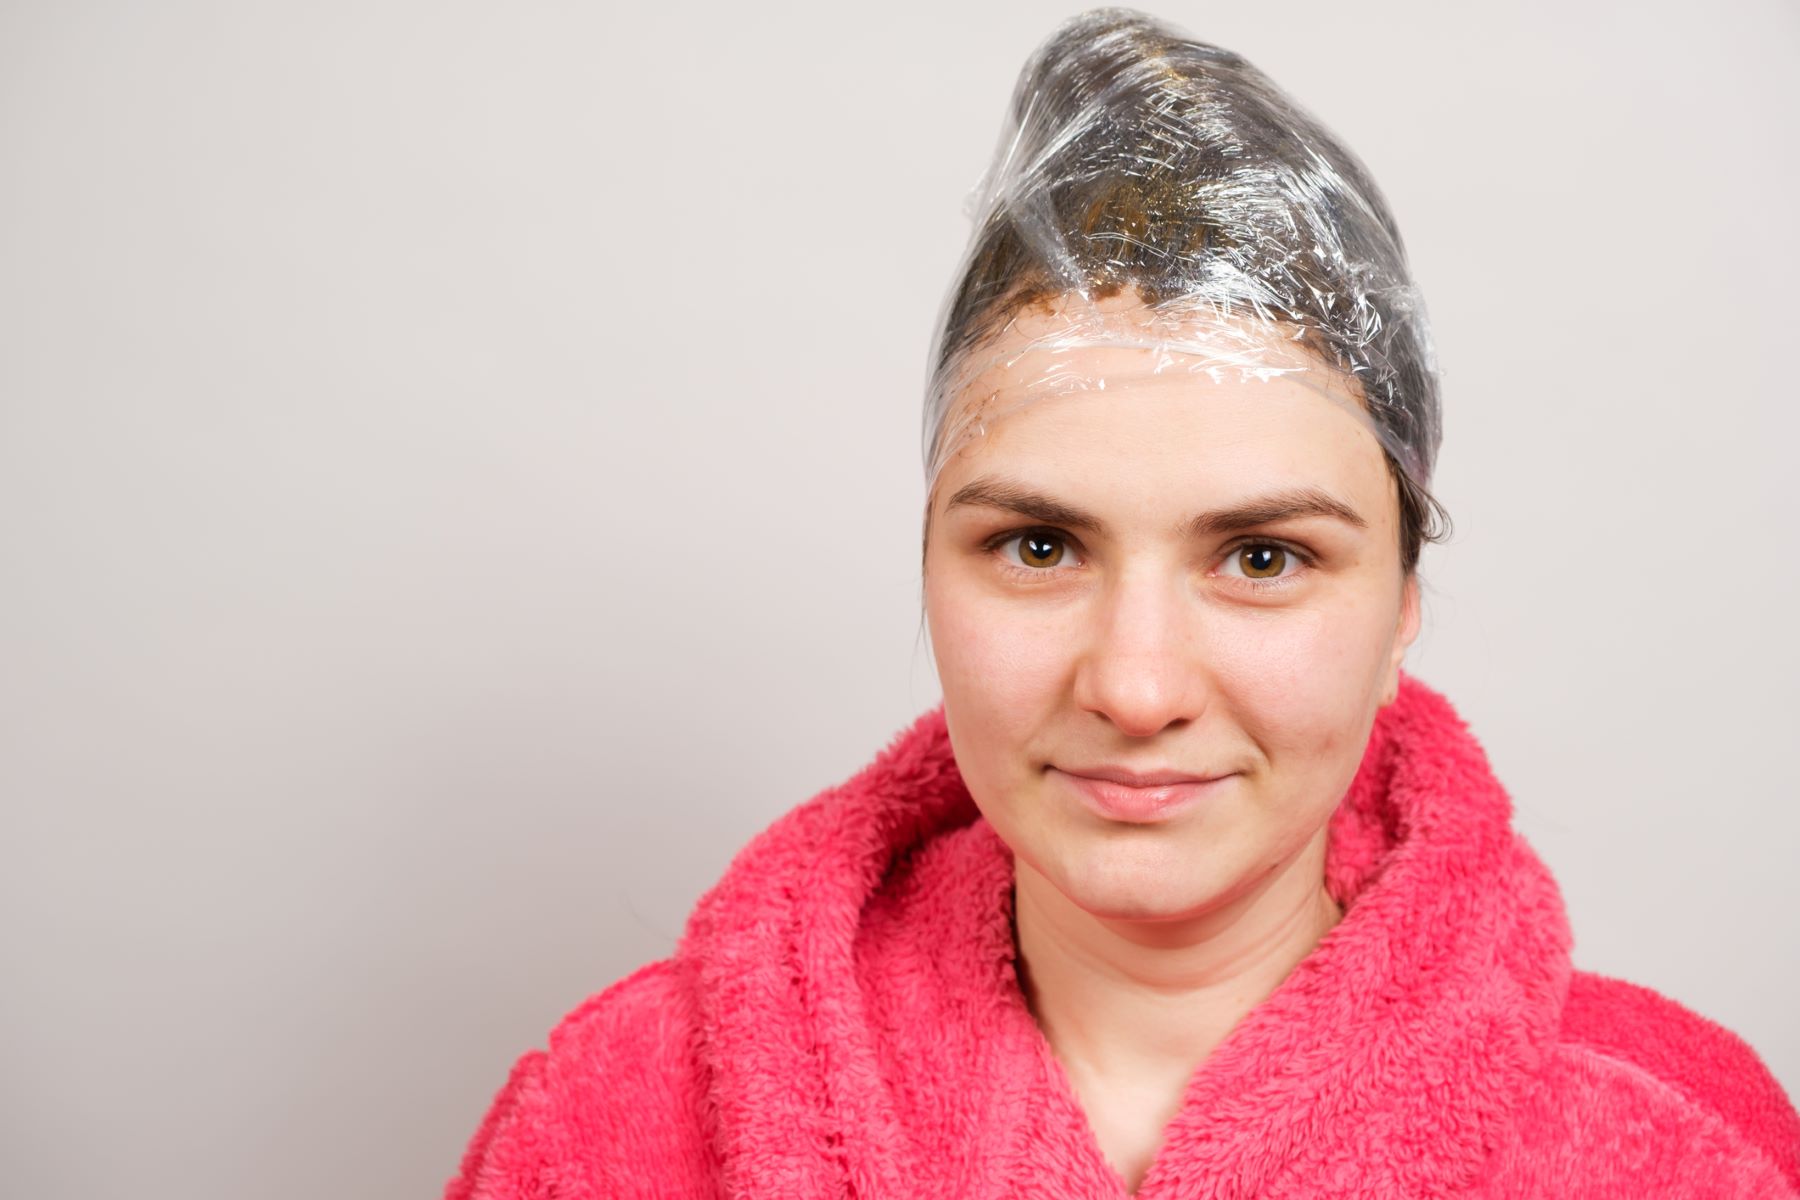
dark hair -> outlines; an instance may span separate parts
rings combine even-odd
[[[1447,538],[1450,517],[1426,486],[1441,437],[1437,376],[1423,304],[1412,284],[1398,228],[1368,171],[1334,136],[1244,59],[1129,8],[1108,7],[1070,17],[1037,49],[1020,74],[995,162],[979,186],[987,195],[956,282],[945,299],[930,360],[932,390],[926,414],[928,472],[937,451],[951,368],[1019,311],[1074,290],[1105,298],[1131,285],[1148,305],[1197,295],[1299,329],[1302,344],[1353,382],[1377,428],[1398,493],[1402,572],[1415,571],[1422,543]]]

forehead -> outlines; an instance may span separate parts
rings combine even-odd
[[[1385,465],[1378,436],[1352,380],[1305,349],[1292,330],[1270,322],[1225,318],[1210,310],[1153,312],[1133,296],[1123,294],[1092,303],[1077,297],[1022,310],[972,358],[946,419],[947,432],[956,449],[943,469],[970,468],[974,459],[1027,458],[1040,468],[1068,467],[1088,476],[1111,468],[1153,477],[1162,465],[1190,476],[1203,465],[1211,476],[1269,471],[1273,463],[1303,474],[1367,475]]]
[[[956,399],[980,399],[993,394],[1024,396],[1170,382],[1213,383],[1290,381],[1362,410],[1360,391],[1349,376],[1308,347],[1298,326],[1241,313],[1226,313],[1210,302],[1180,301],[1150,307],[1129,287],[1104,298],[1066,293],[1017,307],[1002,326],[965,354],[957,372]]]

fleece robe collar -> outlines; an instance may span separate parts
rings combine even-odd
[[[857,775],[786,814],[749,844],[696,907],[674,958],[696,997],[708,1119],[728,1195],[749,1197],[1058,1196],[1126,1197],[1126,1186],[1101,1153],[1065,1074],[1030,1012],[1018,982],[1012,926],[1012,854],[976,808],[956,768],[940,705],[921,716]],[[1571,934],[1561,896],[1547,868],[1511,827],[1511,802],[1470,731],[1443,696],[1403,672],[1397,699],[1378,713],[1359,771],[1330,820],[1325,887],[1345,915],[1275,990],[1237,1025],[1193,1075],[1138,1199],[1450,1193],[1475,1181],[1556,1036],[1569,983]]]

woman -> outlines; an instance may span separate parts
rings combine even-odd
[[[1358,161],[1247,63],[1130,9],[1098,9],[1067,21],[1028,61],[976,210],[977,232],[942,314],[927,392],[923,604],[945,697],[850,780],[797,807],[755,838],[696,907],[677,950],[591,998],[515,1066],[445,1192],[447,1199],[609,1196],[1767,1196],[1800,1196],[1800,1116],[1748,1044],[1651,990],[1572,969],[1570,930],[1555,881],[1510,824],[1510,799],[1447,700],[1400,669],[1419,628],[1418,553],[1443,516],[1427,488],[1441,428],[1428,331],[1391,216]]]

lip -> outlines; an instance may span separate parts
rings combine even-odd
[[[1197,777],[1176,772],[1136,774],[1113,768],[1094,768],[1096,775],[1080,774],[1052,767],[1053,772],[1067,779],[1090,810],[1105,819],[1133,823],[1151,823],[1170,819],[1216,793],[1233,774],[1210,777]],[[1140,786],[1109,777],[1096,777],[1102,774],[1147,781]]]

